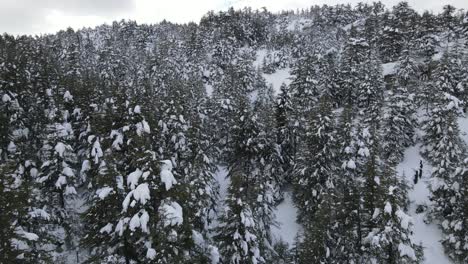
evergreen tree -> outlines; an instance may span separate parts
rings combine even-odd
[[[450,94],[439,92],[437,100],[437,104],[433,106],[429,118],[424,125],[425,134],[423,139],[424,143],[423,153],[434,166],[431,183],[431,199],[433,202],[433,212],[436,217],[443,221],[453,213],[452,201],[456,198],[456,189],[451,188],[455,182],[452,176],[462,161],[462,156],[465,152],[465,144],[460,140],[457,118],[457,113],[459,110],[459,100]]]
[[[455,261],[462,263],[467,261],[468,257],[467,253],[468,237],[466,227],[468,224],[468,217],[467,219],[468,209],[467,197],[468,191],[468,178],[466,175],[466,165],[468,160],[465,159],[463,163],[454,173],[453,180],[448,187],[454,194],[450,202],[451,212],[446,216],[441,225],[445,235],[442,242],[449,256]]]
[[[276,127],[276,143],[278,148],[279,156],[281,160],[281,172],[283,175],[283,179],[287,182],[291,182],[289,175],[294,166],[297,146],[296,143],[296,139],[294,135],[295,131],[294,124],[292,124],[293,104],[292,106],[291,96],[288,87],[283,83],[280,88],[280,92],[276,99],[275,111]]]
[[[351,28],[349,38],[344,47],[340,65],[339,79],[339,83],[341,87],[341,101],[343,106],[356,104],[359,91],[361,88],[358,86],[363,82],[361,78],[366,76],[362,74],[363,67],[368,67],[364,63],[368,61],[369,51],[369,45],[365,39],[361,37],[359,32],[355,28]]]
[[[233,130],[233,152],[229,158],[229,174],[230,184],[227,197],[225,199],[225,211],[219,218],[220,225],[216,229],[216,239],[219,243],[220,252],[225,262],[230,263],[263,263],[270,254],[271,246],[263,246],[269,238],[269,230],[272,223],[272,213],[273,195],[271,177],[266,169],[268,158],[265,154],[269,145],[264,137],[265,133],[258,124],[257,118],[248,111],[248,104],[244,101],[235,116],[235,126]]]
[[[382,177],[378,177],[379,181],[377,188],[380,194],[377,198],[374,204],[375,207],[373,212],[371,221],[373,225],[370,231],[364,239],[364,241],[367,246],[370,260],[374,259],[386,263],[419,263],[422,259],[422,247],[415,244],[411,240],[412,226],[411,217],[404,212],[407,194],[404,188],[400,188],[403,184],[391,167],[387,165],[383,165]]]
[[[415,70],[414,62],[409,58],[407,50],[403,50],[403,57],[399,68],[397,71],[397,79],[393,88],[389,93],[387,97],[387,103],[388,111],[384,116],[383,129],[384,127],[383,144],[383,157],[387,160],[389,164],[397,164],[403,156],[403,150],[414,143],[414,132],[417,122],[414,117],[415,111],[415,94],[408,91],[410,89],[414,91],[416,86],[414,78]]]
[[[40,201],[41,197],[35,180],[37,176],[37,169],[30,151],[32,150],[29,137],[29,130],[26,124],[26,112],[20,104],[22,97],[26,97],[29,91],[24,91],[18,77],[24,69],[16,66],[18,56],[14,39],[9,36],[0,37],[0,44],[7,52],[0,55],[0,113],[1,124],[0,129],[0,206],[2,226],[0,230],[0,252],[3,261],[11,263],[33,262],[38,263],[46,263],[52,258],[46,250],[48,239],[46,225],[50,219],[48,214],[41,206]]]
[[[332,188],[336,170],[335,166],[336,150],[336,144],[334,118],[328,97],[322,97],[320,104],[316,106],[310,118],[305,144],[301,148],[301,154],[299,158],[296,170],[295,189],[295,199],[300,211],[299,218],[301,221],[313,221],[313,217],[322,200],[322,196],[327,190]]]

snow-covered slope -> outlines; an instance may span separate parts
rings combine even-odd
[[[425,259],[423,263],[428,264],[450,264],[452,263],[444,253],[443,247],[439,241],[442,237],[442,233],[438,226],[434,223],[426,224],[424,220],[426,216],[426,212],[420,213],[415,213],[418,205],[430,205],[429,196],[430,192],[429,187],[429,183],[432,167],[420,156],[420,144],[418,144],[409,148],[405,152],[404,159],[397,168],[398,173],[412,186],[414,184],[413,188],[409,190],[409,194],[410,204],[408,213],[413,219],[413,241],[418,244],[421,244],[424,248],[424,255]],[[422,179],[416,184],[413,182],[415,171],[419,169],[421,160],[423,163],[423,168]]]
[[[273,88],[275,95],[279,93],[281,85],[284,83],[284,84],[289,85],[291,82],[290,66],[285,68],[276,70],[274,73],[268,74],[263,73],[263,77],[265,78],[267,85],[271,85]],[[261,49],[257,51],[256,55],[256,59],[253,64],[255,68],[260,67],[261,67],[263,59],[264,59],[267,54],[267,50],[265,49]]]
[[[278,242],[281,240],[289,244],[290,247],[294,245],[294,240],[297,234],[301,229],[300,225],[296,222],[297,214],[297,209],[294,205],[292,199],[292,194],[289,190],[284,193],[284,200],[277,206],[275,214],[276,216],[276,220],[279,226],[273,227],[273,233]]]
[[[429,185],[432,168],[428,162],[421,157],[420,150],[421,144],[416,144],[405,151],[403,161],[398,165],[397,170],[398,174],[406,180],[410,186],[409,193],[410,205],[408,209],[408,214],[412,217],[413,223],[413,237],[414,242],[423,246],[425,259],[423,264],[454,264],[445,254],[440,241],[443,235],[437,224],[438,223],[425,223],[426,213],[428,212],[416,213],[416,210],[419,205],[430,205],[429,197],[430,193]],[[301,226],[296,222],[297,214],[297,209],[293,204],[291,191],[286,191],[284,199],[277,207],[275,213],[278,226],[273,227],[273,233],[277,241],[282,240],[292,246],[297,235],[301,230]],[[290,69],[286,68],[277,71],[271,74],[264,74],[267,83],[272,85],[277,94],[282,83],[290,84],[291,80]],[[224,200],[229,183],[226,177],[227,173],[227,168],[219,165],[216,177],[220,185],[220,201]],[[468,143],[468,118],[460,118],[459,122],[462,138]],[[383,75],[393,74],[397,63],[388,63],[383,66]],[[423,164],[423,170],[422,179],[416,184],[413,182],[415,171],[419,169],[421,160]],[[266,50],[259,50],[254,65],[258,67],[266,54]]]

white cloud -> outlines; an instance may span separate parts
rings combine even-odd
[[[123,19],[133,19],[140,23],[156,23],[165,19],[173,22],[182,23],[194,21],[198,22],[200,18],[210,10],[225,10],[230,6],[241,8],[248,6],[256,9],[264,7],[273,12],[286,9],[291,10],[310,7],[312,5],[328,4],[329,5],[350,3],[354,5],[359,2],[373,2],[364,0],[0,0],[0,32],[7,32],[15,34],[28,34],[51,33],[70,26],[74,28],[88,27]],[[444,4],[451,4],[458,8],[468,8],[468,0],[408,0],[409,4],[419,12],[428,9],[438,13]],[[388,7],[395,5],[400,0],[383,0],[382,2]]]

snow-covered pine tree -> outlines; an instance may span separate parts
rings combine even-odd
[[[283,174],[282,178],[287,182],[291,182],[290,173],[294,167],[297,146],[296,143],[294,123],[293,125],[292,122],[293,107],[289,90],[287,85],[283,83],[280,88],[280,91],[276,98],[275,112],[276,128],[275,126],[276,136],[276,142],[282,167],[281,170]]]
[[[332,254],[337,263],[345,261],[359,261],[362,232],[359,227],[361,204],[362,204],[361,195],[361,185],[362,179],[359,179],[360,172],[363,170],[363,164],[360,164],[358,158],[358,145],[356,125],[354,123],[355,110],[351,107],[347,105],[342,112],[339,123],[337,138],[340,149],[338,156],[341,157],[341,168],[338,172],[337,182],[335,184],[337,190],[336,215],[337,223],[335,229],[336,231],[331,234],[336,243],[335,251]]]
[[[383,99],[384,83],[381,63],[374,51],[369,49],[369,53],[364,63],[360,66],[358,74],[360,78],[357,83],[357,106],[361,108],[360,114],[362,118],[362,121],[369,124],[372,123],[378,124],[379,116],[381,112],[382,103]]]
[[[445,235],[442,242],[449,256],[455,261],[462,263],[468,261],[468,233],[467,229],[468,223],[468,180],[467,171],[468,159],[465,159],[459,168],[454,173],[452,177],[453,180],[448,187],[454,194],[450,201],[451,210],[445,217],[441,225]]]
[[[413,224],[410,216],[405,213],[405,209],[407,202],[407,193],[405,188],[401,188],[402,185],[406,184],[399,179],[391,165],[387,165],[378,160],[374,160],[377,161],[376,165],[381,167],[379,175],[374,176],[378,179],[377,188],[378,195],[374,197],[373,208],[368,208],[373,210],[370,220],[372,224],[364,240],[366,247],[366,252],[368,261],[373,261],[389,263],[420,263],[422,259],[422,247],[414,243],[411,237]]]
[[[333,206],[337,201],[335,191],[333,188],[329,188],[322,196],[323,201],[318,205],[313,217],[313,221],[307,221],[303,223],[304,229],[303,237],[296,243],[296,263],[300,264],[313,263],[341,263],[334,254],[338,252],[337,244],[341,244],[334,237],[338,237],[336,233],[336,212]]]
[[[433,202],[433,213],[443,224],[445,219],[453,213],[453,207],[452,203],[456,196],[456,191],[451,187],[455,184],[453,176],[457,168],[461,163],[466,149],[465,144],[460,137],[460,133],[457,120],[460,110],[460,101],[454,96],[440,89],[436,95],[435,102],[429,114],[428,120],[424,124],[424,128],[425,134],[423,138],[424,147],[422,154],[432,163],[433,167],[431,183],[431,199]]]
[[[302,222],[313,221],[315,212],[322,201],[322,196],[324,192],[333,186],[333,181],[336,171],[336,155],[337,155],[334,118],[329,97],[323,96],[320,100],[319,104],[315,106],[312,113],[309,117],[309,124],[306,131],[304,144],[300,147],[300,153],[295,171],[295,202],[300,210],[299,219]]]
[[[87,199],[88,209],[82,214],[84,225],[84,234],[81,240],[81,245],[91,249],[87,263],[104,263],[108,262],[112,263],[112,260],[117,260],[116,253],[120,250],[119,239],[112,239],[113,227],[120,214],[123,198],[123,194],[118,192],[119,188],[123,188],[123,177],[119,173],[117,165],[113,159],[112,143],[112,139],[109,135],[113,125],[117,108],[114,105],[113,99],[107,99],[105,103],[100,107],[96,106],[97,108],[90,121],[89,125],[93,128],[93,132],[87,137],[88,147],[86,151],[86,155],[87,159],[83,161],[81,169],[82,175],[86,175],[87,188],[89,193]]]
[[[444,40],[447,44],[457,38],[456,32],[457,16],[455,13],[456,12],[456,8],[449,4],[443,6],[443,11],[436,17],[437,21],[437,22],[441,23],[441,30],[444,31]]]
[[[72,146],[74,139],[74,134],[69,119],[68,111],[64,109],[64,104],[60,104],[61,98],[65,101],[70,99],[70,94],[65,92],[64,94],[53,94],[57,92],[56,87],[47,89],[46,94],[41,96],[46,97],[48,108],[44,110],[47,118],[44,128],[40,137],[42,141],[42,145],[39,158],[41,163],[38,180],[44,193],[48,193],[47,200],[51,216],[57,224],[56,229],[54,233],[57,239],[61,240],[65,250],[71,250],[74,246],[74,242],[75,238],[71,230],[73,225],[71,215],[70,207],[73,202],[73,198],[77,193],[77,180],[78,176],[76,170],[77,158]]]
[[[409,44],[406,44],[403,49],[399,58],[399,63],[396,72],[396,84],[400,86],[406,87],[410,93],[415,93],[420,91],[416,87],[418,84],[417,76],[418,74],[418,64],[414,58],[415,56],[414,52],[410,50]]]
[[[437,35],[436,17],[427,11],[425,11],[422,15],[417,28],[417,42],[416,47],[419,51],[418,54],[422,55],[424,62],[429,63],[433,56],[436,52],[436,49],[439,45],[439,39]]]
[[[464,94],[463,79],[465,74],[463,71],[463,67],[461,59],[460,47],[457,47],[452,50],[445,51],[434,72],[433,79],[434,77],[434,84],[437,90],[444,92],[456,97],[460,100],[464,99]]]
[[[184,192],[188,194],[184,203],[186,209],[184,213],[185,220],[183,224],[189,228],[192,234],[188,236],[194,239],[194,246],[190,251],[191,254],[190,263],[204,263],[211,259],[212,262],[216,262],[217,256],[217,249],[208,236],[213,219],[213,215],[218,198],[219,188],[218,184],[214,178],[214,173],[217,169],[215,164],[217,152],[213,141],[211,141],[210,130],[213,121],[209,117],[208,111],[205,99],[199,99],[193,109],[190,119],[189,127],[187,131],[187,141],[189,152],[188,160],[190,164],[185,182],[182,187],[185,187]]]
[[[258,92],[257,98],[253,104],[253,112],[257,114],[253,115],[253,120],[258,132],[252,136],[252,142],[257,145],[256,166],[258,169],[257,183],[255,192],[257,196],[254,215],[259,221],[259,237],[261,242],[260,249],[266,262],[270,262],[275,259],[277,254],[273,251],[274,243],[274,238],[272,234],[272,227],[277,224],[275,220],[274,210],[277,202],[283,198],[283,189],[286,183],[284,172],[282,169],[281,157],[278,151],[278,146],[275,139],[275,113],[271,110],[275,107],[274,100],[273,90],[271,86],[267,86],[262,76],[258,75],[255,88]]]
[[[260,241],[256,234],[258,226],[255,218],[253,215],[253,210],[249,204],[250,203],[245,192],[249,189],[246,183],[243,175],[238,174],[239,172],[230,169],[230,183],[227,196],[224,201],[226,207],[220,218],[215,239],[219,244],[219,249],[224,263],[235,264],[248,263],[246,264],[261,263],[264,261],[260,251]]]
[[[405,87],[397,86],[391,91],[389,91],[387,104],[388,112],[384,114],[383,130],[384,132],[383,139],[383,150],[385,159],[391,164],[397,164],[403,157],[403,153],[405,149],[414,143],[414,130],[417,124],[414,116],[414,97],[410,95]]]
[[[215,53],[215,67],[213,70],[213,87],[214,89],[212,97],[216,108],[216,114],[215,112],[216,122],[217,136],[219,140],[219,147],[223,153],[231,151],[231,138],[230,134],[231,127],[235,124],[232,124],[233,116],[241,103],[247,97],[249,93],[253,92],[254,76],[255,71],[253,68],[253,54],[251,50],[244,50],[244,51],[232,54],[232,50],[221,54]],[[221,46],[219,49],[228,49],[228,47]]]
[[[318,83],[319,78],[318,59],[317,51],[311,51],[308,53],[304,54],[295,61],[291,70],[291,74],[295,77],[289,86],[293,103],[297,106],[295,107],[297,118],[300,122],[304,122],[303,115],[310,112],[312,108],[317,101],[320,94]]]
[[[0,138],[1,142],[0,155],[0,211],[1,209],[0,219],[3,223],[0,229],[0,252],[3,261],[14,263],[19,259],[25,259],[25,253],[29,250],[28,240],[33,241],[39,239],[36,234],[28,232],[21,227],[21,219],[27,212],[27,196],[22,185],[24,184],[24,168],[21,161],[21,150],[17,148],[18,140],[22,135],[20,134],[15,137],[14,133],[21,121],[19,120],[21,108],[13,93],[7,89],[9,84],[5,85],[2,77],[2,85],[0,107],[1,113]]]
[[[176,181],[172,172],[172,163],[169,159],[160,164],[155,153],[150,148],[151,141],[149,124],[143,116],[141,108],[137,105],[132,105],[120,95],[113,100],[109,100],[108,117],[112,121],[110,137],[99,165],[99,171],[95,185],[96,195],[92,197],[91,206],[84,216],[90,227],[83,242],[90,245],[92,254],[89,263],[130,263],[134,261],[153,261],[157,263],[178,262],[184,259],[183,250],[179,249],[185,245],[179,242],[178,233],[181,231],[179,227],[183,221],[182,207],[173,198]],[[96,147],[94,153],[100,153],[100,148]],[[96,217],[100,217],[99,222],[95,221]],[[95,161],[99,157],[95,155]]]
[[[362,194],[363,204],[361,217],[362,225],[362,248],[363,252],[361,262],[367,263],[372,261],[394,263],[418,263],[421,259],[422,254],[421,249],[412,242],[410,237],[411,233],[411,228],[410,217],[404,213],[407,197],[406,188],[401,188],[404,183],[397,177],[390,162],[386,163],[381,158],[382,153],[379,132],[376,128],[378,125],[374,123],[367,129],[367,136],[362,138],[366,147],[360,149],[368,153],[363,176]]]
[[[341,96],[340,93],[339,81],[338,70],[339,72],[338,63],[338,54],[337,50],[333,49],[326,51],[324,55],[320,57],[319,64],[320,75],[319,82],[320,97],[327,96],[331,101],[333,109],[340,105]]]
[[[370,47],[368,43],[364,38],[360,37],[361,33],[354,26],[350,30],[349,37],[344,46],[340,62],[339,81],[340,86],[341,106],[351,106],[357,104],[358,92],[360,89],[359,85],[362,81],[362,78],[366,75],[361,75],[363,68],[369,66],[364,64],[369,60],[369,49]]]
[[[397,60],[401,55],[401,53],[404,48],[405,43],[410,43],[414,37],[415,31],[414,27],[415,27],[418,15],[408,4],[407,2],[400,2],[392,8],[392,12],[388,14],[384,20],[383,28],[379,42],[379,50],[383,62],[392,62]]]
[[[169,83],[168,92],[161,106],[161,117],[158,123],[158,137],[156,137],[158,149],[157,155],[162,159],[169,159],[174,165],[173,172],[178,181],[178,191],[174,194],[174,198],[184,205],[182,209],[184,218],[181,228],[184,232],[180,239],[186,241],[186,260],[195,263],[203,263],[208,261],[216,250],[208,236],[208,229],[213,217],[213,213],[218,192],[218,187],[213,175],[216,169],[214,163],[217,152],[214,142],[209,140],[210,134],[208,130],[212,122],[209,118],[202,82],[197,79],[189,71],[187,75],[192,77],[185,79],[175,79],[173,83]]]
[[[45,246],[49,242],[46,227],[50,216],[40,205],[41,194],[36,183],[37,171],[34,160],[33,146],[29,137],[30,131],[26,125],[26,112],[19,102],[27,102],[26,98],[31,91],[23,88],[21,81],[29,81],[17,77],[23,74],[25,69],[16,66],[20,51],[13,37],[6,35],[0,38],[0,45],[8,48],[1,51],[9,51],[0,53],[0,141],[0,206],[2,227],[0,229],[0,253],[3,262],[14,263],[20,262],[45,263],[51,259],[51,255],[46,250]]]
[[[301,212],[299,216],[304,227],[304,232],[302,240],[296,245],[298,263],[334,263],[334,252],[336,248],[336,244],[334,238],[339,237],[336,231],[336,206],[339,202],[336,192],[337,174],[338,174],[337,159],[338,150],[336,140],[335,121],[330,98],[325,95],[320,100],[319,104],[316,106],[310,119],[311,123],[307,134],[306,143],[299,159],[298,165],[299,179],[295,193],[296,203],[298,203]]]
[[[264,137],[265,133],[257,123],[256,115],[249,111],[249,102],[245,99],[239,106],[234,117],[234,126],[232,132],[233,151],[229,157],[228,162],[230,185],[224,202],[225,206],[224,211],[219,218],[220,225],[216,229],[215,239],[219,242],[219,248],[224,262],[233,264],[248,263],[265,263],[265,258],[270,256],[272,248],[264,246],[264,239],[270,238],[267,233],[272,222],[273,186],[270,182],[272,180],[264,166],[268,166],[268,157],[264,157],[265,150],[269,147]]]
[[[387,110],[383,118],[383,141],[382,145],[383,157],[390,164],[397,164],[403,156],[403,150],[414,143],[414,131],[417,125],[417,121],[414,115],[416,106],[415,93],[410,93],[408,90],[415,92],[415,67],[414,63],[410,58],[408,50],[402,50],[402,57],[397,73],[397,78],[394,85],[386,97],[386,104]]]

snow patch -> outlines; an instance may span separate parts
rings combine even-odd
[[[96,191],[96,195],[100,198],[98,199],[104,200],[112,191],[113,193],[113,188],[109,187],[103,187],[105,188],[101,188],[97,190]]]
[[[272,233],[275,237],[277,241],[281,240],[289,244],[289,247],[293,247],[295,239],[297,235],[301,229],[300,225],[296,222],[297,214],[297,209],[293,203],[292,199],[292,195],[290,191],[285,191],[284,195],[284,199],[277,207],[275,211],[275,219],[278,223],[278,226],[272,226]]]
[[[33,233],[28,232],[24,231],[23,231],[21,235],[26,239],[30,241],[37,241],[39,238],[39,236]]]
[[[426,205],[430,205],[429,197],[430,193],[428,182],[431,176],[432,167],[421,157],[420,152],[421,145],[417,143],[417,145],[410,147],[405,151],[403,160],[397,167],[398,174],[407,182],[413,182],[414,171],[418,169],[421,160],[423,163],[423,171],[421,180],[409,190],[409,194],[410,204],[408,212],[408,216],[411,217],[413,224],[413,234],[411,235],[412,241],[416,244],[421,244],[424,249],[424,256],[425,258],[423,264],[430,264],[434,263],[441,264],[451,264],[452,262],[445,254],[442,244],[440,242],[443,236],[442,232],[435,223],[427,224],[425,222],[426,214],[424,213],[417,214],[416,211],[417,206],[421,204]],[[403,227],[405,223],[401,223]],[[406,252],[404,248],[402,252]]]
[[[101,228],[99,232],[102,233],[106,233],[110,234],[112,231],[113,225],[109,223],[107,225],[102,228]]]
[[[65,102],[68,102],[73,101],[73,97],[69,91],[66,91],[64,94],[63,99],[64,97]]]
[[[176,181],[174,176],[171,171],[172,171],[172,162],[169,160],[165,160],[163,161],[162,162],[160,176],[161,182],[165,184],[165,188],[166,190],[170,190],[174,184],[177,184],[177,181]]]
[[[292,81],[291,79],[290,68],[288,67],[286,68],[277,70],[277,71],[271,74],[263,74],[263,78],[264,77],[267,84],[267,85],[271,85],[276,96],[280,91],[280,88],[283,83],[288,86],[290,85]]]
[[[399,64],[398,62],[391,62],[383,64],[382,65],[382,72],[383,76],[393,75],[396,74]]]
[[[164,220],[164,225],[165,227],[170,226],[175,226],[180,225],[183,223],[183,219],[182,208],[177,202],[171,201],[172,202],[162,204],[159,209],[165,217]]]
[[[9,102],[11,101],[11,97],[7,94],[5,94],[2,96],[2,100],[4,103]]]

